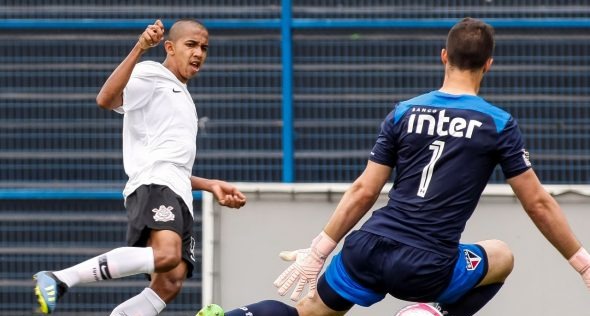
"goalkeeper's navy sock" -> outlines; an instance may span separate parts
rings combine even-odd
[[[247,315],[256,316],[298,316],[298,312],[295,308],[281,302],[273,300],[266,300],[260,302],[244,306],[240,308],[224,313],[225,316],[243,316]]]
[[[490,301],[500,289],[503,285],[503,283],[496,283],[477,287],[469,291],[456,302],[451,304],[440,304],[440,308],[443,315],[456,316],[472,316]]]

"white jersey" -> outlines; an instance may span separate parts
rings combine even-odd
[[[190,178],[196,154],[196,140],[198,128],[198,118],[194,102],[185,84],[181,83],[174,74],[160,63],[149,61],[136,64],[129,81],[123,92],[123,105],[114,111],[124,114],[123,135],[123,151],[124,169],[129,178],[123,193],[126,198],[142,185],[153,184],[165,185],[181,197],[184,201],[192,214],[192,190],[190,182]]]

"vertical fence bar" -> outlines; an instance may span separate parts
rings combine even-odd
[[[208,192],[203,192],[202,199],[202,251],[202,267],[201,282],[202,286],[201,303],[204,306],[211,303],[218,302],[221,298],[215,290],[220,282],[215,270],[216,264],[220,264],[214,261],[216,256],[215,251],[215,220],[213,195]]]
[[[282,0],[281,27],[282,72],[282,118],[283,122],[282,129],[283,168],[282,177],[283,182],[288,183],[294,183],[294,178],[295,163],[294,156],[294,129],[293,106],[293,93],[292,89],[293,81],[292,31],[292,0]]]

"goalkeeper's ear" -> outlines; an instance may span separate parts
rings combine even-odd
[[[490,57],[486,62],[483,67],[483,72],[484,74],[488,72],[490,71],[488,70],[490,70],[493,63],[493,58]]]

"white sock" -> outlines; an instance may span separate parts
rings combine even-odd
[[[154,270],[154,255],[152,247],[141,248],[137,247],[120,247],[112,250],[106,253],[85,261],[69,268],[63,270],[52,272],[56,277],[70,287],[80,283],[86,283],[109,279],[113,279],[143,273],[151,274]]]
[[[111,312],[110,316],[154,316],[159,314],[166,306],[165,302],[150,288],[145,288],[141,293],[120,304]]]

